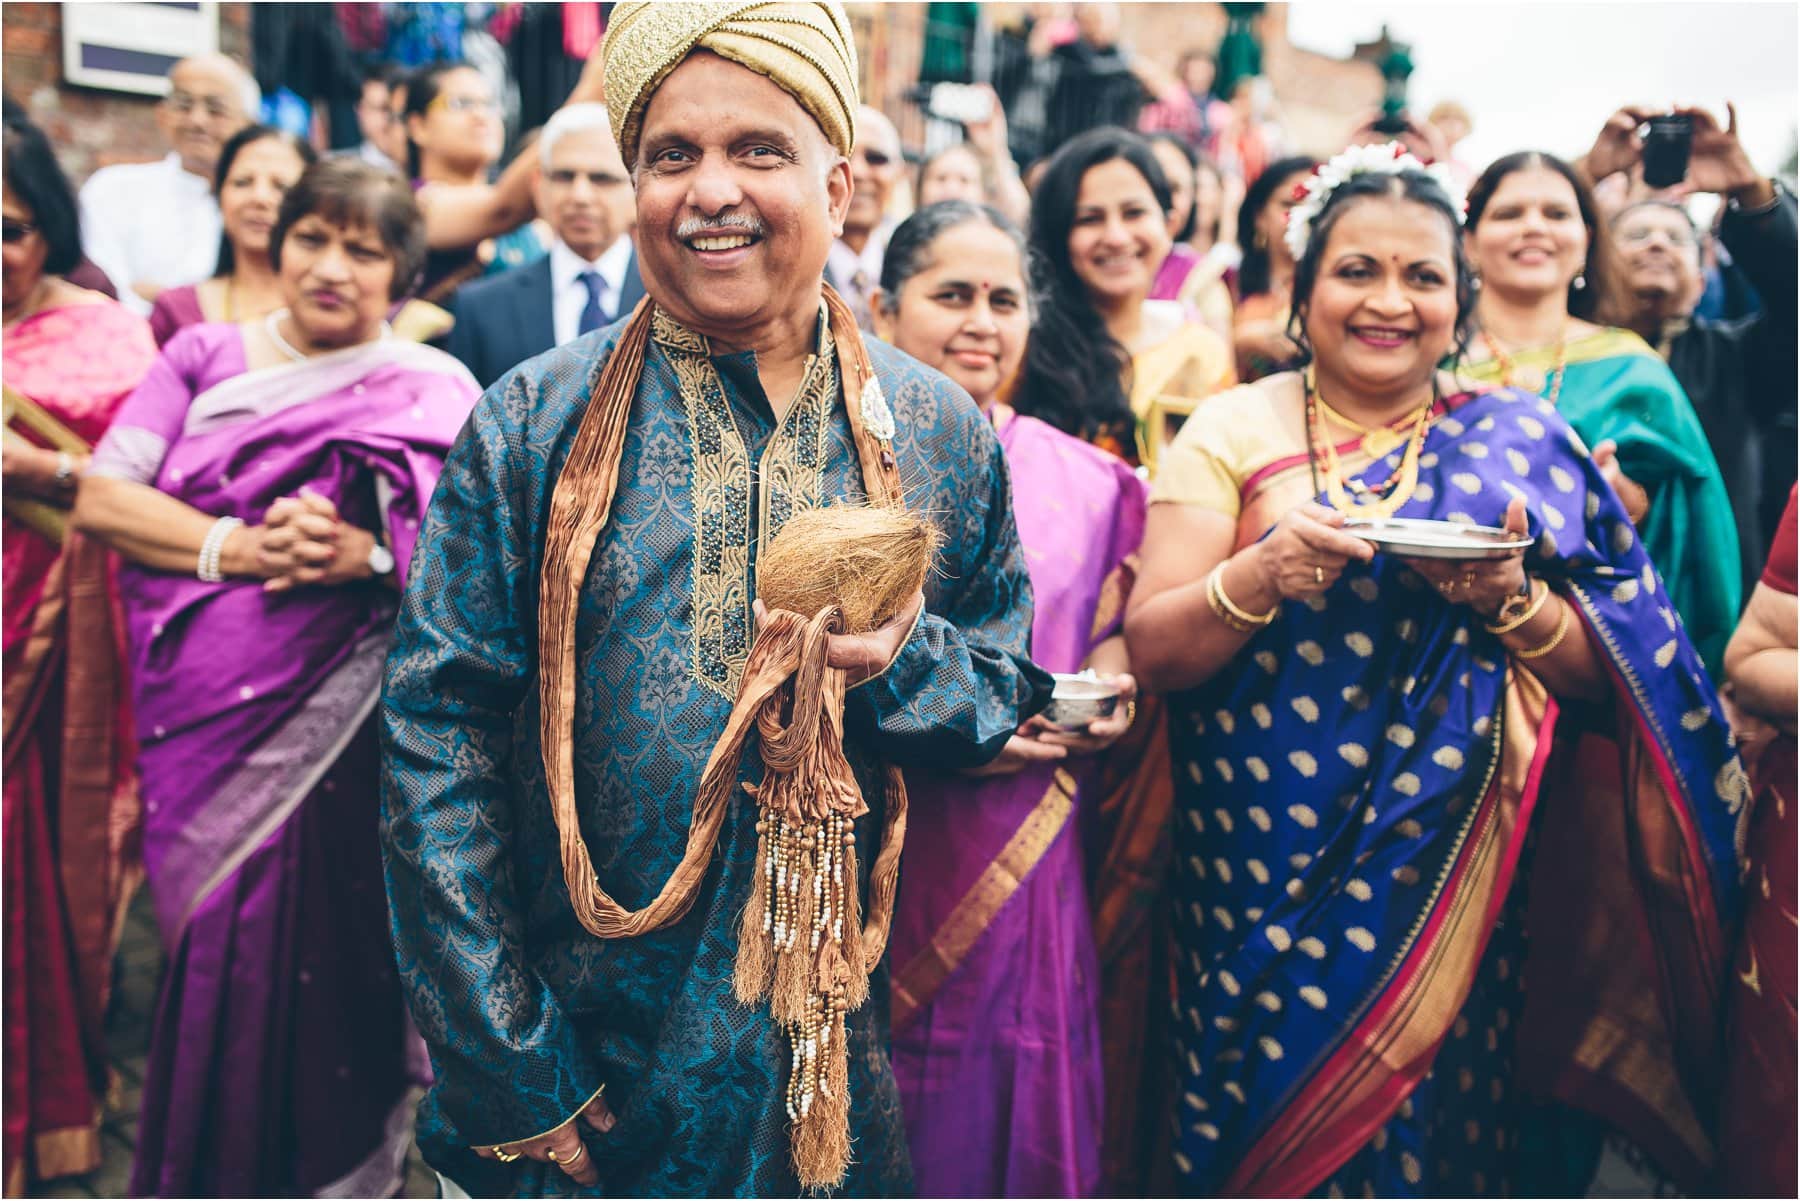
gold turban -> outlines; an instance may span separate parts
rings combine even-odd
[[[848,157],[854,145],[858,66],[848,17],[838,0],[779,3],[733,2],[662,2],[631,0],[614,6],[602,46],[606,103],[626,166],[636,166],[644,110],[656,88],[694,49],[705,49],[766,76],[797,99],[838,151]]]

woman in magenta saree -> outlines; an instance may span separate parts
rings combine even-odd
[[[405,186],[358,162],[332,161],[311,167],[286,197],[274,236],[289,308],[242,326],[203,324],[178,333],[114,423],[83,486],[76,519],[122,551],[141,751],[145,868],[169,960],[153,1032],[132,1188],[133,1195],[393,1195],[410,1129],[410,1043],[390,947],[377,841],[377,748],[372,715],[396,604],[395,590],[445,453],[477,396],[473,379],[448,355],[387,336],[381,318],[423,256],[417,211]]]
[[[40,131],[21,124],[5,134],[5,220],[11,228],[4,246],[5,514],[3,521],[4,717],[4,991],[4,1175],[6,1195],[22,1195],[30,1182],[89,1172],[100,1163],[100,1100],[107,1092],[104,1025],[118,927],[138,872],[134,825],[138,814],[127,688],[123,681],[124,636],[111,557],[102,545],[66,533],[66,513],[88,452],[155,357],[146,322],[116,303],[60,278],[81,260],[75,199]]]
[[[925,1196],[1092,1196],[1099,1187],[1103,1084],[1098,1010],[1100,977],[1084,873],[1082,838],[1094,753],[1127,731],[1133,709],[1129,690],[1114,717],[1079,736],[1059,735],[1034,718],[980,776],[909,771],[908,858],[891,933],[893,1054],[918,1192]],[[996,213],[962,202],[942,202],[915,213],[891,238],[876,309],[883,336],[966,387],[993,421],[1006,455],[1034,599],[1032,658],[1054,672],[1125,672],[1120,623],[1130,558],[1141,536],[1145,488],[1124,463],[997,400],[1023,353],[1030,320],[1020,235]]]
[[[1718,1102],[1721,983],[1739,898],[1730,850],[1746,787],[1716,695],[1623,508],[1577,438],[1548,402],[1514,389],[1442,397],[1434,368],[1467,312],[1468,292],[1449,199],[1422,171],[1371,168],[1368,160],[1342,170],[1330,201],[1302,217],[1296,290],[1318,377],[1278,376],[1212,399],[1192,417],[1156,485],[1129,639],[1147,683],[1168,685],[1177,786],[1176,1168],[1184,1192],[1232,1195],[1499,1195],[1512,1191],[1522,1096],[1552,1097],[1602,1116],[1692,1183],[1710,1166]],[[1407,561],[1344,532],[1344,510],[1526,530],[1534,542],[1519,561]],[[1182,531],[1204,581],[1171,556]],[[1171,621],[1185,621],[1186,646],[1170,644]]]

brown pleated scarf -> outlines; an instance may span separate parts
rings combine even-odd
[[[792,1065],[787,1094],[795,1172],[805,1188],[839,1184],[849,1163],[847,1060],[843,1016],[867,999],[868,977],[884,953],[892,916],[907,799],[899,768],[886,767],[886,822],[871,877],[868,922],[858,920],[853,819],[867,811],[843,752],[844,674],[826,666],[827,639],[840,625],[835,607],[810,616],[774,609],[750,652],[728,722],[702,774],[683,857],[656,897],[640,910],[627,910],[602,890],[580,832],[573,771],[576,612],[582,583],[615,494],[625,434],[650,335],[653,306],[641,301],[603,370],[553,493],[547,528],[539,617],[542,752],[567,886],[577,918],[598,938],[627,938],[664,928],[688,912],[716,844],[752,725],[758,730],[765,777],[755,791],[759,805],[756,885],[745,909],[735,981],[736,996],[747,1005],[769,996],[772,1015],[790,1036]],[[823,292],[836,345],[844,400],[871,506],[903,508],[898,466],[889,446],[866,429],[862,408],[866,388],[877,387],[871,361],[848,307],[828,286]]]

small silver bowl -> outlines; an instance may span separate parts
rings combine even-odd
[[[1087,674],[1054,673],[1055,685],[1052,702],[1041,715],[1059,730],[1072,733],[1084,732],[1093,721],[1111,716],[1118,708],[1119,692],[1115,686]]]

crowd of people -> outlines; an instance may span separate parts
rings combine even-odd
[[[491,76],[461,60],[370,69],[355,109],[362,141],[332,153],[269,123],[245,68],[218,54],[181,61],[157,110],[167,158],[99,170],[76,192],[46,137],[9,98],[4,121],[5,1190],[95,1169],[118,930],[142,884],[165,947],[130,1192],[148,1196],[397,1196],[415,1142],[446,1195],[777,1195],[822,1185],[853,1195],[1582,1195],[1608,1147],[1669,1186],[1757,1196],[1795,1192],[1796,199],[1745,154],[1734,112],[1622,106],[1576,160],[1528,147],[1477,170],[1453,158],[1470,114],[1446,103],[1396,142],[1369,123],[1314,158],[1284,145],[1262,80],[1216,94],[1213,58],[1194,50],[1168,71],[1123,48],[1113,5],[1019,28],[951,143],[926,152],[857,95],[857,45],[840,4],[615,4],[566,98],[510,159]],[[873,948],[804,1027],[745,994],[741,919],[754,888],[788,887],[752,798],[783,730],[765,713],[723,810],[701,806],[775,615],[758,598],[758,562],[794,514],[843,503],[924,513],[942,539],[923,590],[876,628],[824,634],[855,791],[827,828],[853,901],[813,938]],[[1693,131],[1682,183],[1646,185],[1642,127],[1673,114]],[[1071,680],[1099,686],[1109,705],[1071,722],[1055,704]],[[1436,556],[1446,525],[1487,539]],[[1714,227],[1691,216],[1694,195],[1718,197]]]

